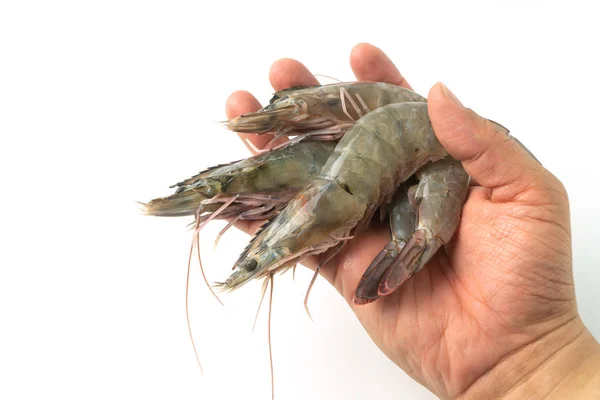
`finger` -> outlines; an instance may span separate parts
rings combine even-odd
[[[535,192],[551,183],[548,179],[550,174],[546,171],[516,142],[509,137],[504,129],[499,129],[497,125],[478,115],[473,111],[465,107],[461,103],[448,88],[439,82],[429,91],[428,104],[429,115],[436,135],[449,154],[461,161],[469,175],[482,186],[491,190],[490,195],[493,201],[505,202],[518,199],[527,193]]]
[[[355,46],[351,51],[350,60],[351,67],[358,81],[386,82],[407,88],[412,90],[411,86],[407,82],[393,63],[381,49],[367,43],[362,43]]]
[[[230,95],[226,102],[226,115],[228,119],[232,119],[241,115],[255,111],[261,108],[261,106],[257,99],[253,95],[246,91],[237,91]],[[238,133],[238,135],[242,140],[248,149],[254,154],[256,153],[252,147],[248,143],[248,141],[252,142],[255,147],[261,149],[272,139],[272,136],[267,134],[261,135]]]
[[[292,59],[285,58],[275,61],[272,66],[269,73],[269,77],[272,87],[277,91],[288,88],[298,86],[310,86],[319,85],[318,81],[310,71],[300,62]]]

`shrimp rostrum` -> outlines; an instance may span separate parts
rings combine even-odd
[[[427,163],[441,159],[447,154],[435,135],[428,117],[427,104],[422,102],[409,102],[383,106],[365,115],[356,122],[342,138],[318,176],[305,188],[275,217],[259,231],[237,261],[233,273],[221,286],[227,289],[235,289],[254,278],[267,277],[278,271],[283,271],[309,255],[324,253],[317,269],[335,255],[344,244],[368,225],[374,213],[380,206],[389,203],[398,186]]]
[[[376,300],[379,296],[390,294],[421,269],[427,263],[443,244],[447,243],[452,237],[460,222],[461,211],[469,191],[469,177],[459,161],[448,157],[434,163],[426,165],[415,174],[419,182],[406,190],[399,190],[393,200],[390,215],[390,226],[392,239],[375,258],[362,277],[355,292],[354,303],[365,304]]]

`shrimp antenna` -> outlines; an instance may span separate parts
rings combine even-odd
[[[308,301],[309,295],[319,273],[321,268],[334,258],[344,246],[347,240],[353,238],[349,236],[350,237],[338,238],[334,239],[342,241],[337,246],[326,253],[327,257],[324,262],[320,261],[316,268],[308,288],[305,296],[304,303],[304,307],[307,314],[311,321],[313,321],[311,314],[308,307]]]
[[[333,80],[333,81],[337,81],[338,83],[342,83],[344,82],[336,78],[323,74],[312,74],[316,77],[321,77]]]
[[[202,265],[200,249],[200,229],[213,218],[208,219],[201,224],[201,216],[202,208],[200,205],[196,213],[196,221],[195,223],[188,261],[186,277],[185,300],[185,312],[188,331],[198,365],[202,374],[204,373],[200,362],[191,327],[189,312],[189,288],[191,264],[193,254],[194,246],[197,246],[197,254],[201,273],[206,284],[210,291],[221,305],[224,305],[212,288],[207,279]],[[230,201],[222,206],[217,212],[220,212],[230,205],[232,201]],[[214,218],[214,213],[212,217]]]
[[[257,311],[255,317],[253,325],[252,332],[254,332],[256,324],[259,314],[266,292],[267,287],[270,280],[269,279],[265,279],[262,286],[261,292],[261,296]]]
[[[309,295],[319,273],[320,268],[320,264],[319,264],[316,269],[310,282],[305,296],[304,303],[304,307],[307,314],[312,323],[314,321],[311,314],[307,304]]]
[[[206,225],[212,218],[209,218],[201,224],[201,215],[200,217],[201,209],[200,205],[196,214],[196,223],[194,229],[194,234],[192,242],[192,251],[194,246],[194,241],[197,245],[197,253],[200,270],[204,281],[209,290],[220,304],[223,305],[223,303],[214,291],[208,281],[204,271],[202,262],[201,258],[200,245],[200,231],[202,227]],[[221,211],[222,207],[217,211]],[[210,216],[214,218],[214,214]],[[189,263],[188,266],[189,269]]]
[[[193,238],[191,245],[188,261],[187,270],[186,282],[185,293],[185,311],[188,330],[190,338],[198,365],[200,369],[201,374],[203,375],[203,371],[193,336],[191,328],[190,320],[189,315],[189,285],[190,277],[191,263],[195,241]]]
[[[200,233],[201,232],[197,231],[195,236],[195,240],[197,244],[197,255],[201,273],[203,277],[203,279],[210,291],[217,300],[223,307],[223,303],[214,291],[208,281],[204,271],[202,262],[201,258],[200,247]]]
[[[198,207],[196,214],[196,221],[193,232],[194,232],[194,237],[193,241],[197,241],[197,251],[200,270],[206,285],[210,291],[220,304],[223,305],[223,303],[214,291],[208,281],[204,271],[201,259],[200,246],[200,238],[199,240],[200,232],[203,227],[215,218],[235,201],[240,196],[236,195],[226,202],[218,209],[202,222],[201,219],[202,206]],[[193,243],[192,244],[192,250],[193,248]]]
[[[270,363],[271,380],[271,384],[272,400],[276,399],[275,398],[274,389],[274,372],[272,352],[271,333],[271,325],[272,307],[274,284],[274,279],[273,274],[270,274],[270,279],[269,277],[270,285],[269,311],[268,316],[268,344]]]
[[[297,264],[298,263],[295,263],[292,268],[292,279],[295,280],[295,275]]]

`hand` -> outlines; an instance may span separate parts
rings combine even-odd
[[[465,169],[479,186],[473,186],[464,208],[460,225],[452,241],[445,246],[426,267],[392,294],[367,305],[359,306],[352,303],[354,291],[367,266],[389,240],[389,232],[383,228],[367,230],[347,245],[342,253],[322,269],[322,274],[345,298],[371,337],[387,356],[411,376],[442,398],[486,398],[493,397],[536,398],[565,391],[574,394],[573,378],[578,377],[577,389],[600,388],[600,375],[594,375],[600,367],[600,347],[580,320],[576,307],[572,269],[571,239],[568,198],[563,185],[503,132],[497,131],[493,125],[462,105],[444,85],[438,84],[431,89],[428,99],[430,118],[438,139],[452,156],[463,162]],[[367,44],[360,44],[353,49],[349,61],[358,81],[381,81],[411,88],[387,56],[379,49]],[[319,84],[314,76],[299,62],[282,58],[271,67],[270,80],[274,89]],[[248,92],[235,92],[227,101],[227,118],[260,109],[258,101]],[[266,136],[241,135],[260,149],[272,138]],[[253,232],[259,222],[242,227]],[[314,267],[316,260],[310,259],[308,265]]]

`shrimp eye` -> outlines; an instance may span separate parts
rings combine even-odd
[[[247,272],[251,272],[255,270],[257,268],[258,264],[258,262],[254,259],[250,259],[244,266],[244,267]]]

